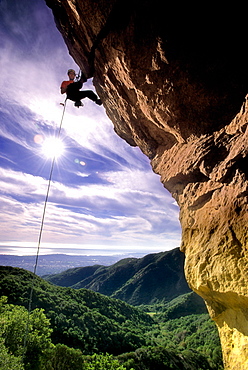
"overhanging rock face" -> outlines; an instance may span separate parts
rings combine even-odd
[[[247,54],[244,49],[246,33],[234,21],[239,17],[239,25],[246,24],[240,19],[242,11],[238,8],[236,15],[233,3],[229,14],[220,10],[220,14],[216,14],[216,9],[199,9],[169,5],[161,1],[121,0],[47,0],[47,5],[52,8],[57,25],[64,38],[70,53],[87,77],[92,77],[97,91],[117,133],[131,145],[138,145],[150,159],[154,171],[160,175],[162,182],[179,204],[182,229],[182,249],[186,256],[185,273],[191,288],[205,299],[212,318],[216,321],[220,333],[226,369],[248,369],[248,266],[247,255],[248,233],[247,198],[248,105],[245,99],[248,89]]]

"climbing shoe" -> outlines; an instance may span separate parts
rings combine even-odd
[[[80,101],[76,101],[74,105],[74,106],[80,108],[78,107],[83,106],[82,102]]]

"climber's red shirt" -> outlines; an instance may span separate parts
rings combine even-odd
[[[68,81],[64,81],[61,83],[61,87],[59,88],[63,89],[61,88],[66,89],[69,84],[74,83],[74,80],[66,80]]]

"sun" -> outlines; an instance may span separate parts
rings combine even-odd
[[[42,152],[46,158],[51,159],[55,158],[56,159],[63,155],[63,154],[65,150],[64,144],[62,140],[58,138],[54,137],[49,137],[44,140],[42,144]]]

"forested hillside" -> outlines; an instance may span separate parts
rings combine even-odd
[[[0,321],[3,325],[0,331],[0,348],[2,355],[0,362],[0,369],[4,362],[9,364],[6,370],[66,370],[70,369],[77,370],[150,370],[159,369],[218,370],[222,369],[221,354],[219,339],[215,326],[207,314],[195,314],[193,306],[201,312],[201,303],[197,302],[197,296],[192,292],[176,298],[170,302],[164,303],[159,302],[154,305],[142,305],[139,309],[131,306],[119,300],[110,298],[86,289],[76,289],[55,286],[27,271],[18,268],[0,267],[0,296],[9,297],[2,299],[0,306]],[[32,283],[34,288],[30,326],[24,365],[20,363],[27,316],[27,307]],[[107,352],[118,357],[111,357]]]
[[[168,301],[180,295],[190,291],[184,275],[184,254],[177,248],[171,251],[147,255],[142,258],[132,258],[124,259],[110,266],[95,266],[70,269],[58,274],[43,277],[48,281],[60,286],[70,286],[76,289],[85,288],[98,292],[111,297],[120,299],[132,305],[151,304],[161,300]]]
[[[34,288],[32,308],[43,308],[53,327],[52,339],[54,343],[63,343],[78,348],[83,348],[83,352],[89,354],[97,350],[116,354],[135,349],[144,344],[144,332],[148,331],[153,323],[153,319],[141,311],[121,301],[107,297],[89,290],[83,289],[78,290],[54,286],[29,272],[18,268],[6,267],[0,267],[0,296],[8,296],[8,302],[13,304],[22,305],[27,308],[30,292],[31,285],[34,277]]]

